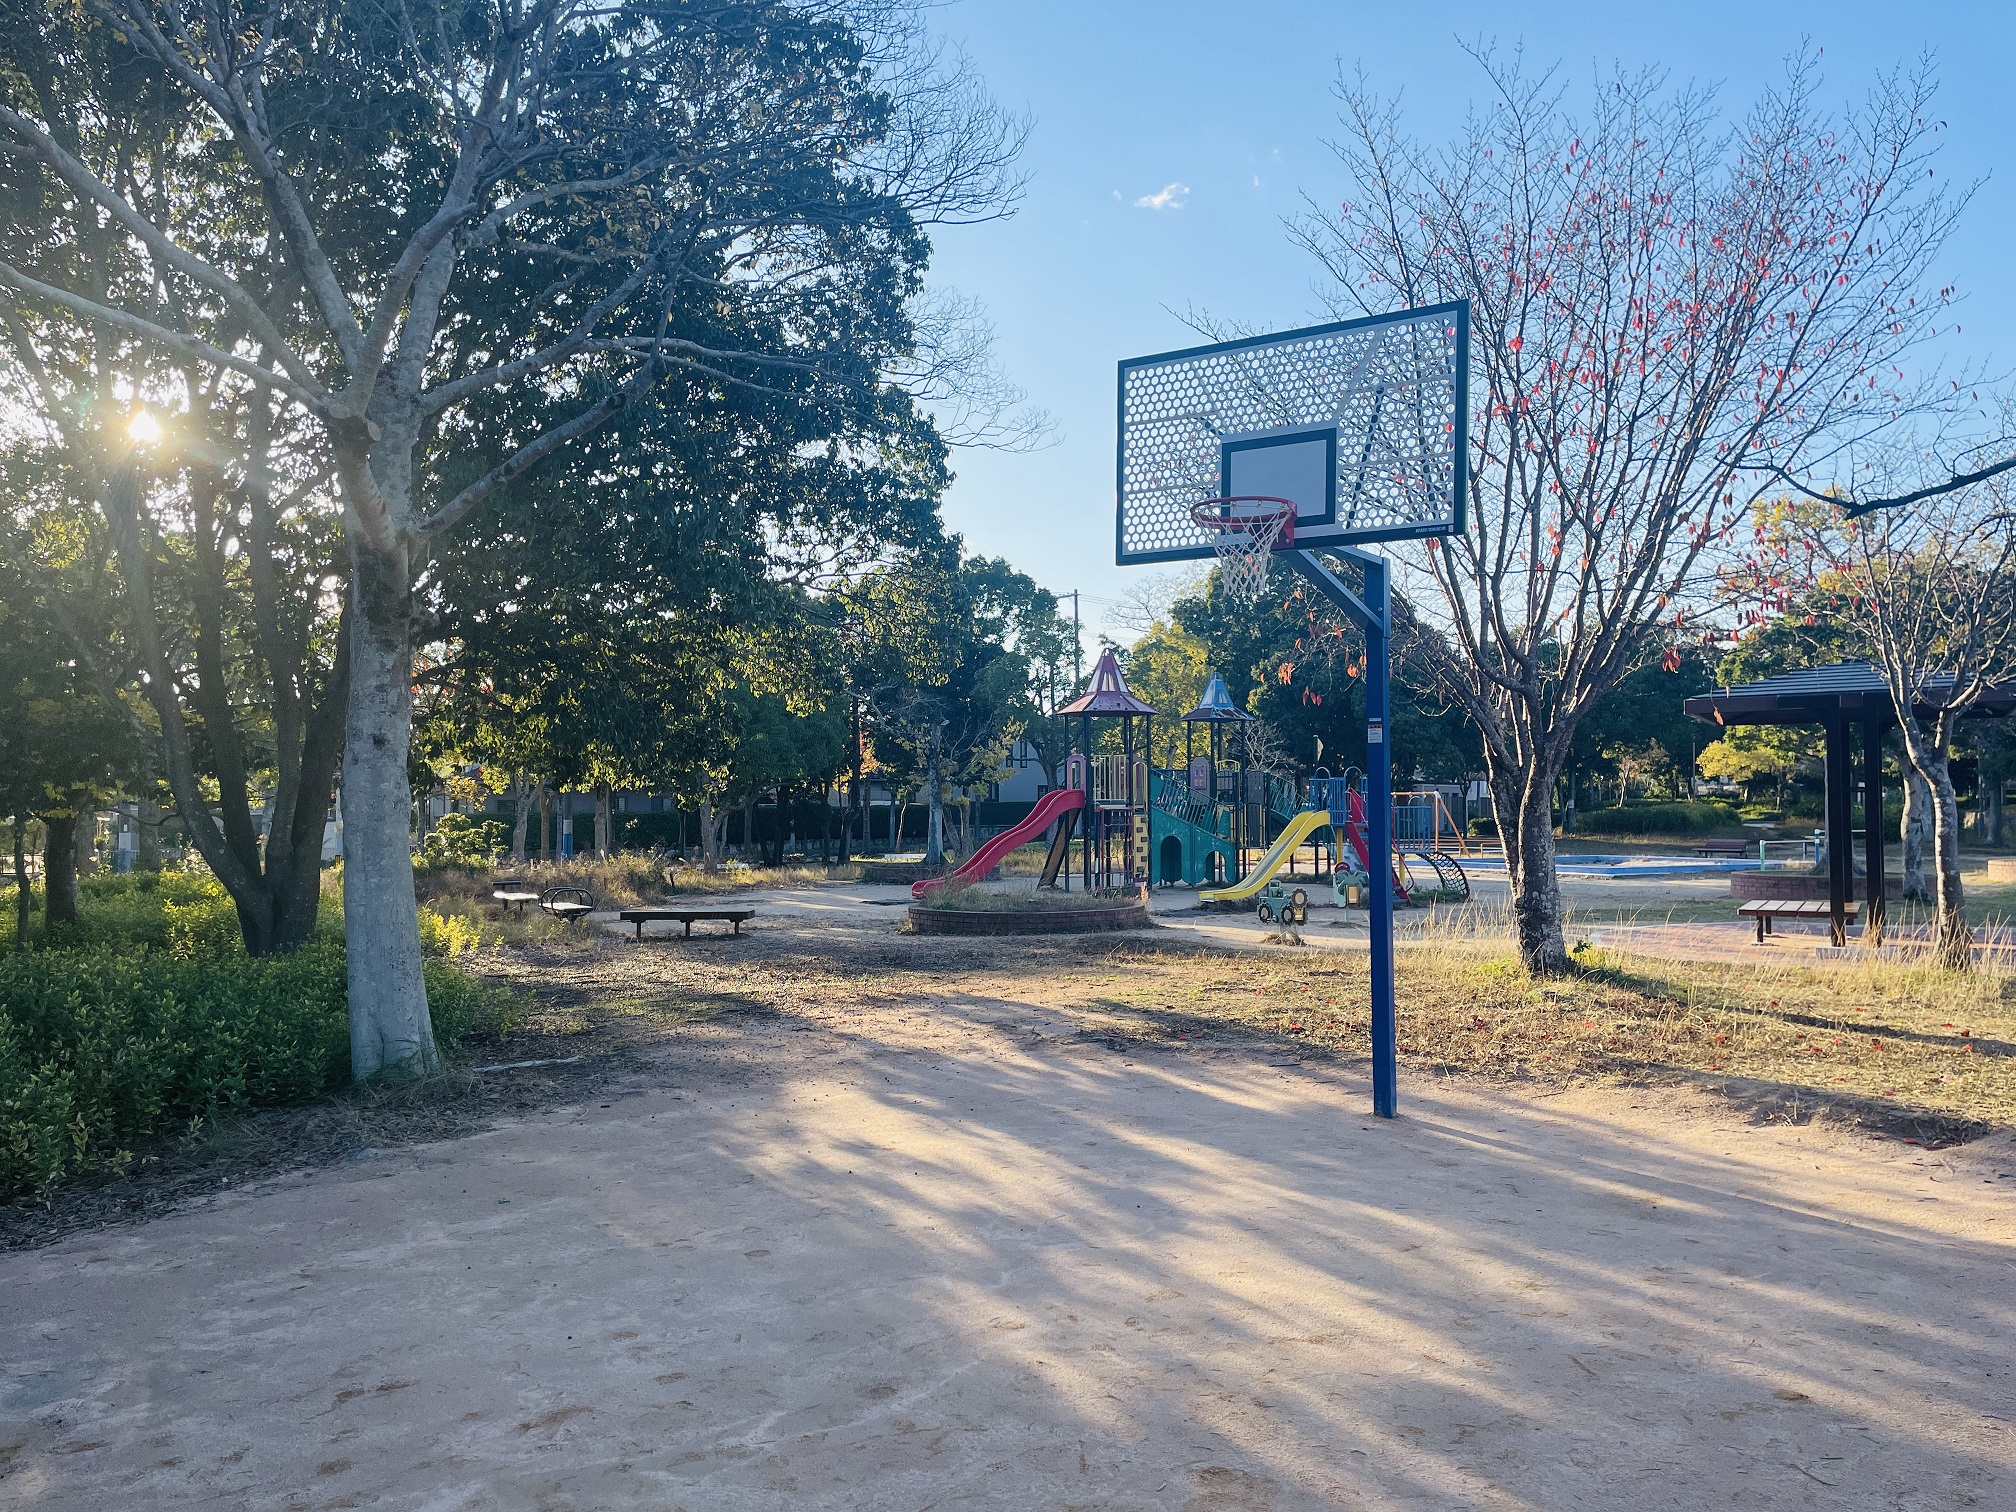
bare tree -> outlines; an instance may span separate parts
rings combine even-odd
[[[1805,58],[1732,129],[1718,124],[1707,93],[1667,90],[1658,75],[1618,73],[1598,81],[1585,116],[1571,115],[1552,76],[1480,54],[1493,97],[1449,148],[1435,151],[1401,133],[1397,108],[1348,77],[1339,86],[1346,137],[1334,146],[1354,186],[1339,214],[1310,207],[1297,236],[1335,278],[1338,315],[1464,299],[1472,301],[1474,417],[1466,531],[1402,559],[1404,651],[1478,725],[1511,882],[1520,956],[1536,974],[1567,968],[1551,803],[1580,719],[1627,676],[1711,610],[1703,569],[1768,482],[1758,468],[1814,464],[1923,399],[1900,375],[1909,354],[1935,334],[1944,294],[1924,298],[1933,258],[1962,204],[1930,174],[1932,85],[1922,73],[1883,78],[1863,105],[1837,120],[1818,107],[1812,62]]]
[[[163,298],[113,299],[67,264],[0,262],[0,282],[17,302],[123,333],[183,362],[259,384],[314,428],[340,485],[350,569],[350,673],[342,777],[353,1072],[423,1073],[439,1065],[422,977],[408,834],[413,664],[433,547],[511,480],[602,425],[673,369],[843,405],[885,402],[884,373],[916,358],[910,313],[932,224],[1001,213],[1020,130],[995,112],[960,65],[922,49],[907,11],[863,0],[489,0],[476,6],[212,0],[95,0],[115,52],[179,106],[167,124],[189,153],[213,163],[211,238],[187,236],[138,187],[99,174],[17,96],[0,101],[0,139],[39,170],[57,221],[109,223]],[[77,87],[115,88],[84,57]],[[263,299],[251,280],[279,266],[274,292]]]

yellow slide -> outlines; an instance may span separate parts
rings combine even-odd
[[[1260,891],[1300,845],[1315,831],[1330,825],[1330,815],[1326,809],[1302,811],[1292,818],[1275,844],[1246,879],[1234,886],[1201,892],[1199,902],[1238,901],[1252,897]]]

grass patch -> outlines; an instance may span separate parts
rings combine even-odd
[[[1951,1133],[2016,1123],[2016,1015],[2002,975],[1984,972],[1959,976],[1891,963],[1821,969],[1662,962],[1581,949],[1578,975],[1534,984],[1500,944],[1444,938],[1399,949],[1397,992],[1403,1076],[1410,1072],[1551,1084],[1707,1081],[1767,1090],[1793,1110],[1849,1102],[1889,1120]],[[1160,1039],[1238,1029],[1352,1059],[1370,1056],[1366,968],[1358,957],[1195,958],[1177,972],[1152,955],[1138,957],[1105,1000],[1128,1015],[1114,1027]]]

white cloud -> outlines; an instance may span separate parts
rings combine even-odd
[[[1178,182],[1172,182],[1165,185],[1159,192],[1137,198],[1133,203],[1136,208],[1146,208],[1157,211],[1182,209],[1184,204],[1184,196],[1191,192],[1189,185]]]

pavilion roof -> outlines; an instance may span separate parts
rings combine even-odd
[[[1060,715],[1153,715],[1157,711],[1130,692],[1111,648],[1104,650],[1096,666],[1086,693],[1057,711]]]
[[[1752,683],[1727,687],[1685,699],[1684,710],[1689,716],[1721,725],[1893,721],[1893,704],[1883,675],[1868,662],[1842,662],[1791,671]],[[1980,717],[1999,717],[2016,709],[2016,683],[1996,683],[1968,713]],[[1951,697],[1955,679],[1949,672],[1928,678],[1918,706],[1935,710]]]

